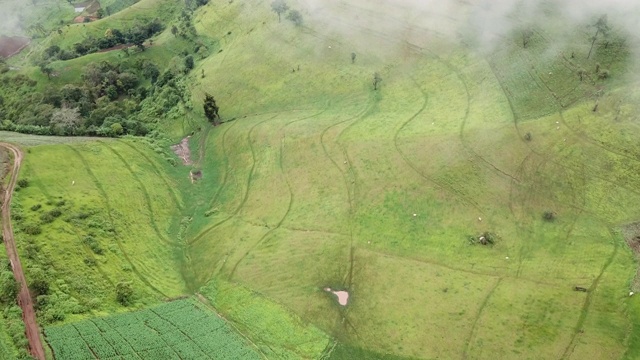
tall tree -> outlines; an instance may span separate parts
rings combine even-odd
[[[39,67],[43,74],[47,75],[48,79],[50,79],[52,72],[53,74],[53,70],[51,67],[50,68],[48,63],[41,63]]]
[[[74,129],[81,125],[83,120],[80,115],[78,108],[63,108],[54,111],[51,117],[50,124],[64,133],[68,133],[73,132]]]
[[[281,14],[285,13],[289,8],[289,7],[284,0],[274,0],[271,5],[272,10],[277,13],[279,21],[280,23],[281,19]]]
[[[213,96],[205,92],[205,98],[203,106],[205,115],[210,122],[215,126],[220,125],[220,118],[218,113],[219,109]]]
[[[522,31],[522,38],[523,48],[527,48],[528,45],[533,34],[533,32],[531,29],[527,28]]]
[[[287,15],[287,19],[291,21],[297,26],[302,26],[303,22],[303,18],[301,13],[299,11],[295,10],[291,10]]]
[[[610,26],[608,24],[608,19],[606,14],[602,16],[601,16],[593,26],[596,28],[596,32],[592,38],[592,42],[588,55],[587,59],[589,59],[592,53],[593,48],[597,40],[599,35],[606,36],[607,36],[610,30]]]
[[[373,82],[374,90],[377,90],[380,82],[382,81],[382,79],[379,74],[379,73],[375,72],[374,75]]]

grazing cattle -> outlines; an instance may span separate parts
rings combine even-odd
[[[585,292],[587,292],[587,289],[583,287],[577,286],[575,286],[574,289],[574,291]]]

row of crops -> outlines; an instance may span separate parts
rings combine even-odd
[[[224,359],[260,359],[259,355],[226,322],[202,304],[192,299],[185,299],[171,302],[136,312],[125,313],[102,318],[96,318],[75,323],[45,328],[45,337],[53,352],[56,359],[72,360],[89,359]]]

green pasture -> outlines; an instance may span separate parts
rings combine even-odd
[[[183,294],[185,289],[181,273],[181,244],[176,240],[180,221],[179,213],[184,204],[173,178],[169,176],[168,164],[144,146],[129,141],[95,140],[90,142],[37,146],[28,148],[20,177],[29,181],[29,186],[21,189],[14,197],[13,211],[21,217],[21,224],[13,227],[17,230],[16,239],[21,258],[25,258],[27,279],[31,274],[33,267],[45,268],[52,292],[72,308],[72,312],[83,318],[92,313],[117,311],[115,285],[122,281],[132,282],[134,291],[133,304],[138,307]],[[45,221],[44,214],[56,209],[62,214],[51,222]],[[39,226],[42,234],[28,234],[22,230],[29,225]]]
[[[336,4],[330,26],[313,16],[302,0],[289,4],[306,18],[302,27],[278,20],[268,1],[247,2],[214,0],[196,11],[193,22],[202,41],[212,44],[210,56],[198,60],[188,79],[194,106],[188,117],[158,126],[175,143],[188,134],[193,165],[172,167],[141,140],[105,140],[28,147],[21,176],[31,183],[16,193],[13,209],[22,215],[22,224],[39,224],[42,213],[59,209],[63,214],[34,235],[17,232],[18,245],[30,278],[34,266],[51,268],[52,288],[72,320],[123,311],[115,299],[114,285],[122,280],[133,283],[135,309],[150,306],[163,299],[194,293],[228,320],[268,358],[383,359],[583,359],[638,358],[640,351],[640,302],[630,295],[638,265],[624,238],[640,216],[640,146],[637,141],[638,83],[623,76],[631,69],[629,47],[613,35],[606,46],[599,42],[588,60],[590,27],[565,28],[557,17],[532,31],[530,46],[523,48],[517,33],[501,36],[489,49],[470,34],[455,34],[469,12],[431,22],[390,6],[365,3]],[[68,44],[123,21],[168,11],[170,4],[160,0],[145,0],[104,20],[71,28],[50,43]],[[79,80],[79,69],[89,62],[123,56],[118,52],[91,55],[53,65],[61,74],[56,83]],[[166,30],[143,55],[168,60],[188,46]],[[206,92],[215,96],[224,123],[215,127],[204,124],[201,103]],[[343,307],[325,288],[349,291],[349,304]],[[33,140],[0,133],[25,145],[48,144],[52,139]],[[555,46],[554,37],[561,30],[571,39],[561,49]],[[484,247],[476,241],[487,232],[496,243]],[[91,235],[104,250],[100,255],[85,240]],[[192,182],[188,176],[191,169],[202,170],[202,178]],[[610,78],[600,79],[595,65],[610,70]],[[374,72],[382,78],[378,91],[372,90]],[[436,9],[425,18],[438,18]]]
[[[352,25],[354,32],[383,48],[397,46],[397,56],[361,48],[362,41],[316,27],[313,18],[302,29],[276,19],[265,1],[248,11],[243,3],[211,4],[201,10],[195,24],[202,35],[219,36],[222,53],[202,61],[195,70],[218,74],[216,81],[197,80],[191,85],[196,99],[206,92],[214,94],[228,123],[201,134],[190,142],[206,154],[200,164],[205,178],[194,186],[201,190],[188,240],[196,285],[204,284],[210,277],[230,279],[277,301],[344,342],[360,348],[411,358],[492,358],[498,352],[502,358],[580,358],[588,355],[623,357],[630,345],[635,299],[627,297],[637,265],[617,228],[638,218],[638,151],[631,131],[637,95],[625,90],[631,85],[615,75],[625,72],[628,53],[622,44],[596,48],[593,58],[585,60],[589,42],[579,43],[557,54],[548,54],[552,29],[537,29],[527,50],[514,40],[506,38],[490,55],[468,50],[468,46],[428,37],[439,30],[408,22],[414,36],[401,47],[402,35]],[[343,309],[323,289],[326,285],[351,291],[350,305]],[[370,24],[385,18],[384,10],[358,3],[358,17],[367,17]],[[487,231],[496,234],[495,246],[470,245],[469,239]],[[611,70],[612,79],[599,80],[595,73],[596,62]],[[374,71],[382,76],[381,90],[373,92],[371,83]],[[587,38],[588,29],[574,29],[570,36]],[[576,72],[583,67],[590,77],[581,82]],[[543,220],[545,210],[556,214],[554,221]],[[587,294],[573,291],[575,285],[588,288]],[[357,51],[355,65],[350,62],[350,52]]]

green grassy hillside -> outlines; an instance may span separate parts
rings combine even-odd
[[[227,34],[221,44],[223,52],[200,63],[197,69],[216,76],[215,81],[195,79],[192,88],[197,99],[206,91],[215,95],[226,119],[236,119],[210,132],[197,143],[207,151],[203,162],[204,180],[197,185],[208,195],[194,216],[190,244],[196,284],[204,284],[212,276],[227,278],[271,297],[345,342],[379,352],[419,358],[491,358],[576,358],[590,354],[598,358],[623,357],[633,326],[634,298],[627,297],[636,264],[616,227],[638,219],[637,147],[629,130],[635,128],[634,118],[619,115],[634,113],[636,95],[625,90],[631,86],[621,76],[627,66],[627,49],[621,44],[598,48],[593,58],[585,60],[589,42],[580,42],[549,55],[552,38],[539,28],[525,50],[516,39],[504,38],[488,56],[436,34],[448,31],[408,20],[403,33],[383,33],[370,24],[385,23],[387,9],[360,4],[335,21],[346,23],[356,9],[361,20],[350,25],[357,39],[322,29],[311,19],[300,29],[287,22],[279,23],[268,2],[258,2],[248,9],[246,4],[216,2],[202,9],[195,21],[201,34]],[[321,289],[327,285],[351,291],[350,305],[343,310]],[[490,248],[468,243],[484,232],[495,233],[496,244]],[[595,73],[596,62],[611,70],[612,79],[600,80]],[[379,92],[372,89],[374,71],[383,78]],[[576,71],[588,68],[589,78],[581,82]],[[367,51],[361,45],[366,39],[380,48]],[[554,212],[555,221],[544,221],[544,212]],[[573,291],[574,285],[588,288],[587,294]],[[582,29],[568,35],[580,40]],[[355,64],[350,63],[350,52],[357,52]],[[290,5],[304,10],[303,3]],[[591,111],[598,100],[598,112]]]
[[[29,148],[20,177],[29,181],[29,185],[18,192],[14,198],[12,215],[16,223],[18,248],[27,265],[26,276],[30,281],[41,280],[49,284],[48,299],[42,301],[41,315],[46,322],[60,320],[57,314],[76,314],[82,317],[92,314],[117,311],[116,287],[119,282],[131,282],[134,293],[131,302],[138,307],[186,293],[181,273],[181,245],[176,239],[179,232],[180,212],[184,204],[173,179],[168,174],[167,163],[143,146],[129,141],[95,141],[88,143],[71,143],[67,145],[43,145]]]
[[[59,313],[69,314],[65,321],[124,310],[116,301],[116,284],[126,281],[133,287],[132,307],[142,308],[163,299],[197,292],[255,344],[266,358],[479,359],[583,359],[638,358],[640,351],[640,302],[631,295],[638,264],[623,235],[634,239],[627,225],[640,219],[640,150],[637,137],[638,99],[630,45],[616,28],[606,41],[598,41],[589,60],[591,29],[585,23],[569,27],[556,15],[531,28],[526,48],[517,30],[500,34],[488,45],[463,27],[475,8],[462,4],[455,16],[444,17],[434,8],[418,15],[391,4],[329,3],[313,12],[303,0],[289,4],[304,16],[301,27],[276,16],[269,1],[212,1],[195,11],[193,20],[200,42],[209,44],[209,52],[196,58],[195,68],[183,78],[194,106],[179,118],[163,119],[155,131],[176,141],[188,134],[193,165],[170,167],[161,148],[151,151],[144,141],[106,140],[29,148],[21,176],[31,182],[15,197],[19,247],[28,267],[27,277],[36,281],[46,267],[54,306],[43,302],[42,321],[57,321]],[[51,42],[65,44],[92,32],[99,33],[149,4],[151,17],[171,5],[160,0],[143,0],[133,7],[82,29],[78,26]],[[193,45],[165,30],[142,56],[169,61]],[[62,75],[52,82],[77,81],[83,65],[106,58],[116,61],[120,54],[104,53],[52,64]],[[216,128],[205,123],[201,105],[206,93],[215,96],[224,123]],[[349,291],[349,304],[342,307],[325,288]],[[190,182],[190,169],[202,170],[202,179]],[[42,234],[28,235],[30,225],[39,226]],[[513,30],[526,23],[515,16]],[[44,221],[55,210],[61,212],[51,222]],[[374,73],[382,80],[374,90]],[[480,236],[494,243],[482,246]]]

